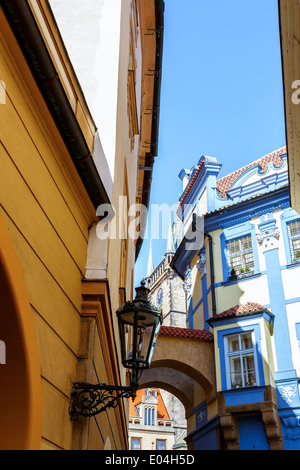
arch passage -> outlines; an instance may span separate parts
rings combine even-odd
[[[0,339],[5,346],[5,360],[0,366],[0,415],[1,419],[0,436],[0,448],[4,450],[36,450],[40,448],[41,436],[41,383],[37,344],[36,342],[33,318],[20,266],[3,219],[0,214]]]
[[[204,391],[207,403],[216,399],[216,390],[214,366],[213,342],[195,339],[191,339],[187,337],[163,336],[159,336],[153,358],[151,368],[143,373],[140,382],[140,387],[149,387],[154,386],[165,390],[173,394],[181,401],[185,408],[187,417],[191,416],[195,407],[194,396],[194,387],[195,383],[199,384]]]

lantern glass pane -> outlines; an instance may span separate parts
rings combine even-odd
[[[161,325],[161,324],[157,317],[156,321],[156,325],[153,327],[155,328],[153,340],[150,351],[149,350],[149,355],[148,360],[149,366],[150,366],[152,359],[152,358],[156,344],[160,329]]]
[[[125,355],[125,359],[128,363],[128,365],[132,365],[132,362],[130,361],[134,360],[133,354],[134,348],[133,349],[134,334],[134,330],[133,326],[128,326],[127,324],[127,339],[128,337],[127,347]]]
[[[128,346],[129,335],[128,333],[129,331],[128,326],[123,323],[122,322],[120,316],[118,320],[119,324],[119,330],[120,340],[121,352],[122,362],[123,364],[126,359],[126,357],[127,353],[126,353]]]
[[[139,348],[138,352],[137,359],[140,363],[140,367],[149,367],[149,365],[147,361],[148,357],[149,348],[151,347],[151,342],[153,329],[153,325],[145,329],[143,329],[142,336],[142,342]]]

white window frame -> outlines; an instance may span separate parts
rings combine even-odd
[[[156,450],[162,450],[160,451],[167,450],[167,440],[165,439],[161,439],[157,438],[156,441]],[[164,449],[158,449],[158,442],[164,442]]]
[[[290,227],[294,224],[299,224],[300,226],[300,219],[296,219],[298,220],[293,220],[287,223],[288,240],[290,249],[292,263],[299,262],[300,262],[300,257],[298,258],[294,255],[298,252],[296,251],[300,251],[300,247],[299,245],[299,249],[294,249],[293,245],[293,241],[298,240],[300,245],[300,233],[299,236],[295,235],[291,235]]]
[[[231,272],[233,268],[235,269],[237,275],[245,274],[249,273],[253,274],[255,271],[255,257],[254,253],[253,242],[251,234],[249,233],[230,240],[227,240],[226,245],[227,262],[228,268],[228,275],[231,276]],[[229,246],[232,243],[239,243],[241,249],[241,242],[247,238],[251,240],[251,249],[244,250],[240,249],[235,255],[231,254],[230,255]],[[238,270],[233,267],[235,266],[231,266],[231,259],[237,256],[241,256],[241,265]],[[248,266],[249,270],[250,271],[246,271],[247,264],[245,260],[247,253],[252,253],[252,267]],[[239,271],[243,268],[243,272]]]
[[[144,425],[154,426],[155,424],[155,407],[146,405],[145,407],[144,405]]]
[[[259,371],[258,367],[256,350],[255,339],[255,334],[254,330],[242,330],[244,331],[237,332],[224,336],[224,348],[225,354],[226,372],[227,390],[248,389],[254,387],[259,386]],[[256,383],[252,385],[245,385],[244,377],[243,356],[246,356],[253,353],[255,375]],[[240,357],[242,387],[232,387],[231,381],[230,358],[234,357]],[[234,351],[229,351],[228,343],[228,339],[237,336],[239,339],[239,346],[241,346],[241,336],[251,334],[252,346],[251,348],[243,349],[239,348],[238,350]]]
[[[142,439],[138,437],[131,437],[131,450],[142,450]],[[139,441],[140,447],[139,445],[139,449],[133,449],[133,440],[138,441]]]

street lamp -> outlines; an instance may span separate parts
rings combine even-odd
[[[102,384],[74,383],[71,394],[71,400],[69,412],[72,420],[76,420],[81,416],[88,417],[92,417],[109,408],[118,406],[118,400],[121,398],[135,398],[137,390],[139,386],[138,382],[144,369],[150,368],[152,358],[162,320],[162,312],[152,305],[148,299],[149,290],[145,285],[145,281],[142,281],[140,287],[136,288],[136,298],[132,301],[128,301],[121,307],[116,312],[118,319],[122,363],[125,368],[129,369],[130,379],[130,386],[125,387],[119,386]]]

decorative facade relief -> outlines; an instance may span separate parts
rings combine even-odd
[[[191,289],[192,285],[192,276],[191,269],[188,269],[185,276],[185,281],[183,285],[183,289],[186,293],[188,297],[190,294]]]
[[[297,389],[296,385],[285,385],[287,386],[282,386],[278,387],[279,392],[283,400],[284,400],[288,403],[292,403],[293,401],[296,397],[297,393]]]
[[[281,418],[280,420],[282,424],[283,431],[285,435],[285,438],[289,440],[296,440],[300,439],[300,417],[292,416],[285,418]]]
[[[278,242],[279,240],[280,235],[279,230],[276,226],[270,230],[267,230],[258,234],[257,235],[257,239],[258,243],[262,246],[264,252],[267,251],[277,248],[278,248],[279,244]]]
[[[206,255],[203,253],[199,255],[199,258],[196,264],[196,267],[198,271],[200,271],[202,276],[206,274],[207,273],[206,264]]]

